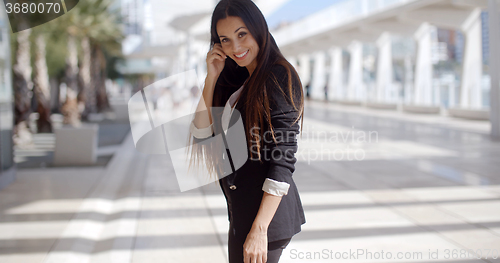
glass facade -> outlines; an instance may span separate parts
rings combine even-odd
[[[13,101],[12,88],[11,69],[10,46],[9,34],[11,29],[4,9],[4,5],[0,5],[0,189],[4,187],[14,180],[13,144],[12,138],[13,124]]]

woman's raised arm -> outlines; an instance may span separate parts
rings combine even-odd
[[[207,76],[206,78],[202,96],[196,110],[195,117],[191,126],[191,133],[196,137],[209,137],[213,132],[212,126],[211,111],[212,104],[215,87],[218,78],[224,67],[227,56],[223,51],[220,43],[216,43],[211,50],[208,51],[206,60],[207,66]]]
[[[197,107],[195,117],[192,123],[197,127],[195,128],[201,129],[209,127],[212,123],[211,114],[210,110],[212,106],[213,96],[215,87],[216,79],[213,79],[213,77],[207,75],[203,92]]]

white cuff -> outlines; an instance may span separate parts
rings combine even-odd
[[[209,126],[205,128],[199,129],[195,126],[193,122],[191,122],[190,129],[191,134],[195,137],[199,139],[202,139],[210,137],[213,133],[213,126],[211,123]]]
[[[275,181],[275,180],[268,178],[266,178],[262,188],[262,190],[270,194],[278,196],[282,196],[287,194],[290,185],[288,183],[284,182]]]

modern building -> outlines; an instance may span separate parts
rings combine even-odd
[[[122,44],[123,52],[127,61],[118,68],[124,74],[153,74],[157,80],[172,74],[189,69],[196,68],[200,75],[204,72],[205,56],[209,46],[210,16],[218,0],[196,0],[184,1],[162,0],[120,0],[120,6],[125,19],[124,30],[126,37]],[[270,14],[289,0],[254,0],[265,16]]]
[[[0,8],[0,189],[2,189],[13,181],[15,177],[15,168],[13,158],[13,143],[12,139],[13,123],[13,100],[12,89],[11,70],[10,47],[10,42],[9,37],[11,28],[2,4]]]
[[[488,16],[488,12],[482,12],[481,17],[482,36],[482,40],[483,60],[484,64],[488,64],[489,62],[489,25],[488,20],[489,22]]]

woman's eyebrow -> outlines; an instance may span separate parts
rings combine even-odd
[[[243,27],[238,27],[240,28],[236,29],[234,33],[235,33],[242,28],[246,28],[242,26]],[[225,37],[227,36],[221,35],[220,34],[219,38],[224,37]]]

